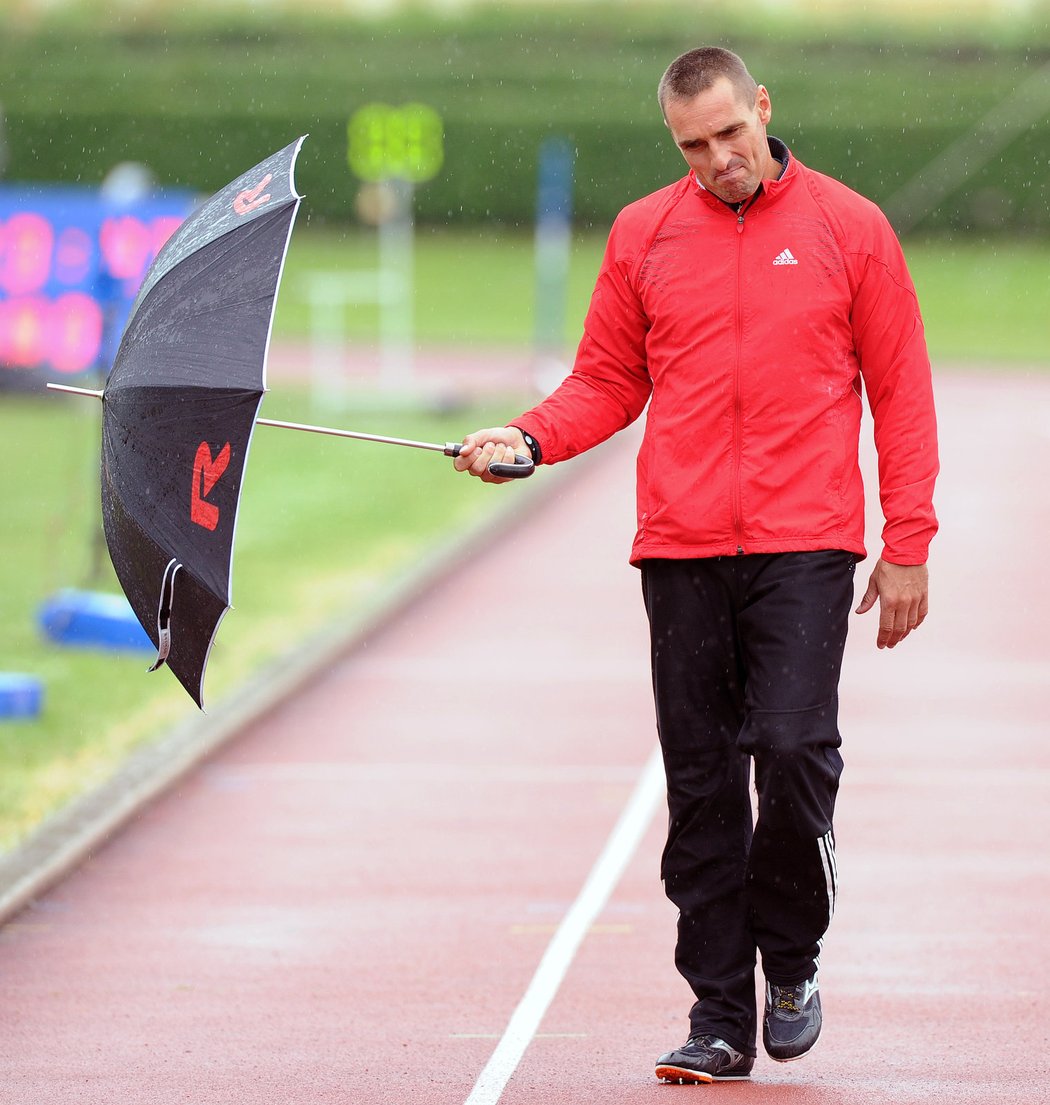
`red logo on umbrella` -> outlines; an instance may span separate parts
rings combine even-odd
[[[268,202],[272,198],[271,194],[261,194],[272,179],[272,174],[267,173],[260,182],[253,188],[240,192],[233,202],[234,211],[239,215],[246,215]]]
[[[217,457],[213,457],[207,441],[202,441],[198,447],[194,462],[190,509],[191,521],[211,531],[216,529],[219,520],[220,508],[204,500],[225,471],[230,461],[231,449],[229,441],[224,445]]]

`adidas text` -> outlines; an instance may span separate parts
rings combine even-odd
[[[773,264],[776,265],[797,265],[799,262],[794,257],[789,249],[785,249],[774,259]]]

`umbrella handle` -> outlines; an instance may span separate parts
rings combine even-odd
[[[497,478],[514,479],[524,479],[532,475],[535,470],[535,465],[532,459],[515,453],[513,463],[493,463],[489,465],[488,472]],[[445,456],[458,457],[461,453],[462,445],[454,443],[446,443],[444,450]]]
[[[514,454],[514,463],[492,463],[487,470],[494,476],[501,478],[521,479],[531,476],[535,470],[535,465],[531,458],[525,457],[519,454]]]

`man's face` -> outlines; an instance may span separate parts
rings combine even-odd
[[[665,105],[665,122],[689,166],[704,187],[726,202],[735,204],[747,199],[756,191],[763,179],[775,177],[779,169],[769,151],[766,136],[766,126],[772,116],[770,100],[765,87],[759,86],[753,105],[743,101],[728,78],[720,78],[714,85],[691,100],[673,99]]]

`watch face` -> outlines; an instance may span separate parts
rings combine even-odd
[[[523,440],[531,455],[533,462],[537,465],[541,463],[542,453],[541,448],[534,437],[519,427],[512,424],[509,427],[515,429],[522,435]]]

